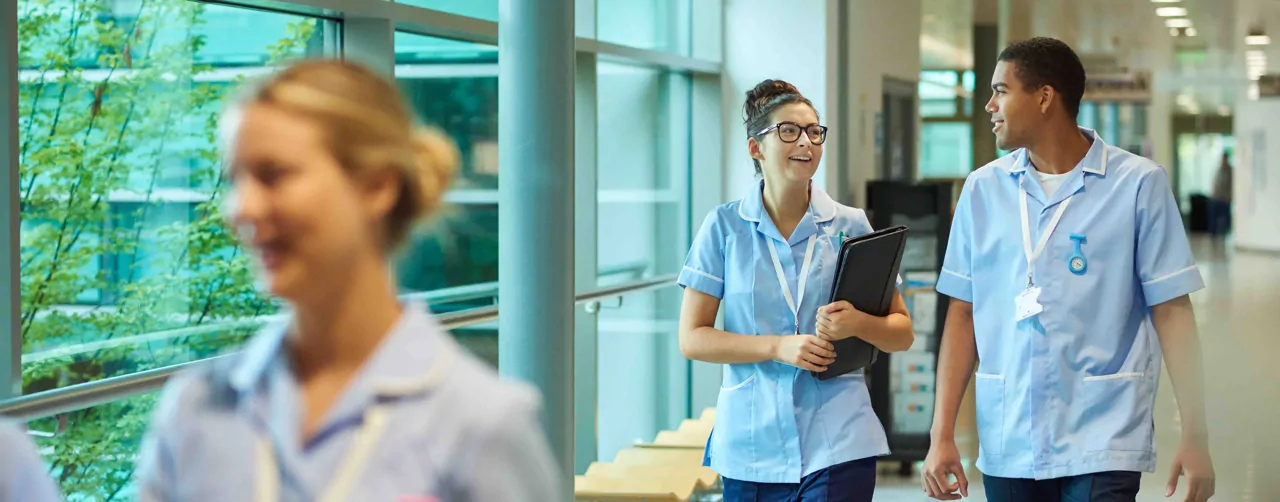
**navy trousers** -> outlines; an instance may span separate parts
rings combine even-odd
[[[992,476],[983,476],[983,482],[988,502],[1135,502],[1140,486],[1141,472],[1113,471],[1100,473],[1045,480],[999,478]]]
[[[872,457],[835,465],[804,477],[799,484],[785,483],[757,483],[723,478],[723,502],[871,502],[875,488],[876,476],[876,458]]]

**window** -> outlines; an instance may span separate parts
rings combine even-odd
[[[922,131],[924,139],[921,143],[920,178],[925,179],[953,179],[966,177],[972,169],[972,125],[967,122],[927,122],[923,124]]]
[[[434,311],[441,312],[492,304],[497,294],[498,266],[498,72],[496,47],[406,33],[395,33],[396,74],[398,84],[418,113],[422,122],[441,129],[456,142],[462,155],[461,167],[451,191],[446,197],[451,206],[425,231],[413,236],[400,257],[397,269],[399,283],[406,291],[430,294],[419,295],[430,303]],[[483,358],[497,365],[496,332],[493,326],[483,325],[454,331],[461,341]]]
[[[498,6],[499,0],[393,0],[404,4],[431,9],[458,15],[492,21],[498,21]]]
[[[597,259],[600,270],[631,271],[600,278],[600,286],[635,280],[639,274],[662,275],[680,271],[689,241],[690,114],[691,86],[689,76],[643,66],[601,62],[597,63]],[[688,389],[687,364],[670,334],[674,332],[681,292],[675,287],[627,296],[619,307],[600,311],[598,329],[598,459],[613,459],[617,451],[638,441],[651,441],[660,429],[676,428],[686,405],[684,392],[674,389]]]
[[[179,0],[19,0],[19,92],[21,315],[23,389],[30,393],[210,356],[244,339],[277,307],[256,290],[248,262],[221,219],[222,168],[216,146],[216,122],[228,94],[243,79],[269,72],[272,66],[290,59],[336,53],[337,24],[322,19]],[[109,499],[124,497],[132,455],[150,409],[150,397],[141,397],[74,413],[47,460],[71,498]],[[90,465],[103,459],[114,461],[111,474]],[[54,430],[54,420],[33,422],[35,429]]]
[[[639,48],[687,55],[691,54],[692,34],[692,0],[596,0],[596,38],[600,41]]]

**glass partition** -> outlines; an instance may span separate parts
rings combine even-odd
[[[229,93],[244,79],[269,72],[273,66],[292,59],[336,53],[337,24],[315,18],[179,0],[124,1],[110,0],[19,0],[20,165],[23,389],[29,393],[204,357],[239,341],[277,307],[256,290],[248,262],[221,219],[222,167],[216,145],[216,121]]]

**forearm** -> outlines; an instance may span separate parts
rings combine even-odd
[[[1207,428],[1205,416],[1202,359],[1194,312],[1189,297],[1183,296],[1152,308],[1152,317],[1180,412],[1183,439],[1202,444],[1207,441]]]
[[[936,374],[936,398],[931,436],[936,440],[949,441],[954,439],[954,428],[963,396],[968,387],[977,358],[972,311],[972,304],[957,300],[952,300],[949,308],[939,351],[938,366]]]
[[[737,364],[754,363],[773,360],[780,337],[773,335],[744,335],[721,330],[708,326],[704,326],[691,329],[680,334],[680,347],[684,356],[690,359],[717,364]]]
[[[910,318],[904,314],[894,313],[884,317],[877,317],[869,316],[863,323],[856,336],[866,341],[881,350],[887,352],[900,352],[910,348],[914,340],[914,335]]]

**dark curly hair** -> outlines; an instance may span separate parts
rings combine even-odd
[[[816,111],[811,101],[803,96],[795,86],[782,80],[766,79],[747,92],[743,109],[745,129],[748,137],[761,138],[757,133],[770,126],[771,113],[778,108],[788,104],[803,103]],[[761,175],[761,166],[758,160],[753,159],[756,174]]]
[[[1056,39],[1044,37],[1036,37],[1028,40],[1017,42],[1004,49],[999,56],[999,61],[1016,63],[1015,74],[1023,86],[1029,90],[1034,90],[1044,86],[1050,86],[1063,96],[1065,109],[1073,119],[1077,118],[1085,87],[1086,73],[1079,57],[1067,44]]]

